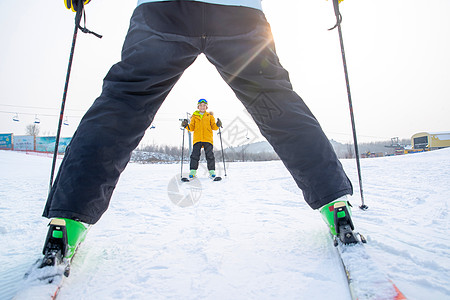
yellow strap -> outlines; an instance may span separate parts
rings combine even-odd
[[[73,6],[72,0],[64,0],[64,1],[66,8],[72,10],[72,12],[77,12],[74,9],[74,4]],[[84,5],[88,4],[91,0],[84,0]],[[341,1],[343,0],[339,0]]]
[[[71,7],[71,0],[64,0],[65,7],[68,9],[72,8]]]

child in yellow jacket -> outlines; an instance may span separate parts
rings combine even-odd
[[[201,148],[204,148],[209,173],[211,177],[215,177],[215,159],[213,151],[213,130],[218,130],[222,124],[219,118],[216,122],[212,112],[207,112],[208,104],[207,99],[200,99],[197,106],[198,110],[193,113],[189,125],[187,119],[183,120],[182,125],[183,128],[187,128],[189,131],[194,132],[192,152],[190,158],[190,172],[189,177],[191,178],[195,177],[198,168],[200,157]]]

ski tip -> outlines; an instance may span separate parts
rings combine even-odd
[[[404,295],[392,281],[390,282],[392,283],[394,288],[397,293],[397,294],[394,299],[395,300],[405,300],[407,299]]]
[[[214,177],[213,181],[221,181],[222,179],[222,177]]]
[[[183,177],[181,179],[182,182],[188,182],[191,180],[187,179],[189,178]]]

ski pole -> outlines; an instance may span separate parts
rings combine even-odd
[[[78,30],[79,24],[81,19],[82,11],[78,10],[75,17],[75,27],[73,35],[72,44],[70,53],[68,66],[63,94],[62,102],[61,105],[59,121],[57,130],[57,134],[55,140],[55,146],[51,171],[50,180],[50,186],[49,193],[52,187],[55,169],[56,165],[56,161],[58,153],[59,142],[61,131],[64,112],[68,87],[70,76],[73,59]]]
[[[342,16],[339,10],[339,4],[340,0],[333,0],[334,10],[337,21],[334,27],[333,27],[328,30],[332,30],[337,27],[338,29],[340,44],[346,84],[349,106],[352,128],[354,143],[355,152],[359,183],[361,199],[361,204],[360,209],[365,210],[369,207],[364,203],[364,199],[362,181],[360,161],[359,151],[358,147],[356,129],[353,110],[353,106],[351,96],[350,86],[346,60],[343,41],[342,32],[341,28]]]
[[[183,134],[182,143],[181,160],[181,175],[180,173],[181,180],[183,180],[183,176],[182,171],[183,173],[183,166],[184,154],[184,150],[185,134],[185,128],[183,128]]]
[[[222,157],[224,168],[224,176],[227,176],[226,171],[225,161],[224,154],[223,146],[222,141],[221,130],[220,128],[222,127],[219,127],[219,134],[221,147]]]
[[[77,37],[78,29],[85,33],[89,33],[101,38],[102,36],[93,32],[88,30],[86,26],[82,27],[80,25],[81,19],[84,14],[84,6],[83,1],[78,1],[76,14],[75,17],[75,25],[72,42],[69,58],[69,61],[67,70],[65,83],[61,105],[59,120],[56,137],[55,138],[55,149],[54,149],[52,165],[50,179],[49,194],[53,185],[53,180],[56,166],[56,162],[58,153],[59,143],[63,121],[64,113],[65,106],[69,82],[73,59],[76,42]],[[84,23],[86,23],[85,20],[84,18]]]

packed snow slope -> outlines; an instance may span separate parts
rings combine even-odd
[[[179,165],[149,165],[129,164],[116,189],[109,210],[92,229],[77,255],[71,273],[60,293],[60,299],[336,299],[350,299],[345,277],[331,239],[319,213],[310,209],[305,203],[300,192],[280,161],[252,163],[232,163],[227,165],[227,175],[222,182],[212,182],[206,178],[205,170],[199,170],[199,180],[183,184],[179,183]],[[362,166],[365,200],[370,209],[361,212],[355,160],[342,160],[343,164],[355,187],[353,215],[356,228],[368,238],[367,250],[379,266],[409,299],[450,299],[450,236],[449,232],[450,148],[432,152],[394,157],[363,159]],[[48,221],[41,216],[47,193],[51,159],[22,153],[0,151],[0,299],[11,299],[23,286],[22,276],[40,254],[46,234]]]

